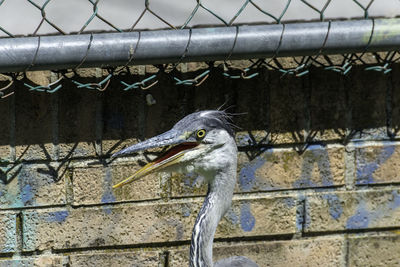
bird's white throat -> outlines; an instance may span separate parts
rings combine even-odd
[[[212,247],[215,231],[219,222],[231,205],[233,193],[236,182],[237,154],[236,146],[231,144],[225,144],[217,153],[222,155],[217,157],[213,156],[213,161],[204,161],[208,166],[208,171],[204,171],[201,175],[205,175],[205,179],[208,183],[208,192],[201,209],[196,220],[192,234],[190,254],[190,267],[209,267],[213,266],[212,254]],[[210,165],[216,164],[219,168],[213,169]],[[234,142],[233,138],[230,138],[228,142]]]

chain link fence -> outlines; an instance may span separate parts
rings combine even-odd
[[[400,16],[400,1],[396,0],[334,0],[314,0],[258,1],[254,0],[216,1],[193,0],[189,1],[176,0],[172,1],[150,0],[134,1],[118,0],[114,1],[86,0],[61,1],[57,0],[0,0],[0,37],[0,41],[5,39],[49,35],[79,35],[87,33],[95,34],[99,32],[141,32],[145,30],[166,29],[176,30],[215,26],[228,27],[246,24],[279,24],[283,26],[300,21],[319,21],[368,19],[374,22],[374,18],[391,18]],[[181,58],[174,63],[153,65],[150,72],[138,74],[137,68],[130,67],[134,62],[134,50],[125,65],[114,67],[101,67],[105,64],[98,64],[101,80],[97,83],[84,83],[80,80],[79,70],[85,61],[87,54],[73,69],[52,70],[51,84],[43,85],[23,83],[31,91],[53,93],[61,89],[63,80],[70,80],[76,87],[103,91],[107,89],[112,79],[118,80],[122,90],[145,89],[157,85],[160,75],[166,75],[178,86],[199,86],[211,75],[222,75],[228,79],[251,79],[259,75],[262,69],[281,71],[283,77],[290,75],[300,77],[308,74],[310,67],[315,66],[346,75],[354,65],[363,65],[366,71],[378,71],[384,74],[390,73],[392,64],[400,61],[400,53],[395,50],[380,52],[367,52],[374,30],[372,25],[371,35],[364,50],[360,53],[350,52],[334,56],[321,53],[329,36],[330,22],[325,40],[319,52],[312,55],[301,55],[289,59],[279,57],[280,43],[273,56],[266,58],[250,58],[237,62],[230,60],[231,53],[222,61],[205,60],[197,65],[194,77],[188,78],[181,73],[188,69],[183,60],[188,51],[190,40]],[[0,97],[5,98],[13,94],[11,85],[17,80],[27,81],[26,74],[35,63],[39,45],[31,64],[22,72],[4,72],[0,77],[5,84],[0,90]],[[138,80],[132,83],[123,79],[129,75],[135,76]],[[89,43],[88,52],[91,48]]]

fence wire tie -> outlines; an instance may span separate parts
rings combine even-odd
[[[241,68],[233,68],[229,66],[225,61],[223,64],[225,71],[221,74],[224,76],[231,79],[251,79],[259,75],[259,72],[255,72],[250,74],[247,73],[252,69],[255,69],[251,67],[255,65],[257,64],[252,64],[252,66],[243,69]],[[231,74],[230,71],[233,71],[240,72],[240,74],[236,75]]]
[[[42,86],[44,85],[33,86],[26,83],[24,83],[24,87],[25,86],[29,88],[29,91],[33,91],[50,93],[54,93],[58,91],[58,90],[62,88],[62,85],[60,84],[58,85],[54,88],[52,88],[52,86],[60,82],[63,78],[64,77],[60,77],[59,79],[53,82],[48,84],[49,85]]]
[[[1,88],[0,89],[0,98],[3,99],[8,97],[14,94],[14,91],[11,92],[7,94],[4,91],[6,90],[12,86],[14,82],[14,79],[12,77],[4,75],[5,74],[0,74],[1,75],[5,77],[9,80],[9,83],[5,86]]]
[[[300,77],[305,75],[309,73],[309,71],[308,69],[301,72],[298,72],[301,70],[305,68],[306,66],[307,65],[303,63],[297,67],[292,69],[286,69],[288,70],[283,69],[279,69],[280,72],[284,72],[283,73],[281,76],[281,78],[282,78],[288,74],[293,75],[296,77]]]
[[[176,81],[175,85],[185,85],[189,86],[193,85],[196,86],[200,86],[209,76],[210,71],[209,69],[192,79],[181,80],[175,76],[174,79]]]
[[[240,79],[241,77],[241,75],[232,75],[226,72],[225,73],[224,71],[223,76],[227,77],[231,79]]]
[[[155,81],[147,85],[145,84],[148,82],[156,78],[158,76],[155,74],[139,82],[136,82],[132,84],[129,84],[123,81],[119,81],[126,87],[122,89],[125,91],[128,91],[126,90],[141,88],[142,90],[146,90],[152,87],[158,83],[158,80]]]
[[[326,70],[330,70],[341,73],[341,74],[345,75],[351,70],[352,66],[349,61],[347,61],[341,66],[330,66],[325,68]]]
[[[235,71],[240,71],[240,74],[238,75],[233,75],[228,72],[223,72],[222,74],[226,77],[230,78],[231,79],[251,79],[259,75],[259,72],[255,72],[250,74],[248,74],[249,70],[251,70],[251,68],[250,67],[243,69],[236,68],[232,68],[228,67],[228,69]]]
[[[383,74],[386,74],[392,71],[392,68],[388,68],[390,64],[388,63],[387,63],[382,66],[373,66],[365,68],[366,71],[370,71],[370,70],[374,71],[383,72]]]
[[[100,82],[98,83],[89,83],[83,84],[78,82],[78,81],[73,80],[71,81],[77,85],[77,88],[84,88],[93,90],[104,91],[108,88],[109,85],[111,80],[112,74],[110,73],[107,77]],[[105,84],[104,86],[103,88],[103,84]]]
[[[259,72],[255,72],[251,74],[248,74],[248,71],[252,68],[246,68],[243,70],[242,71],[240,75],[242,79],[251,79],[259,75]]]

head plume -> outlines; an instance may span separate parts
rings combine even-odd
[[[230,115],[224,111],[218,110],[204,110],[206,111],[201,111],[193,113],[187,116],[177,123],[173,128],[178,129],[183,129],[187,128],[191,125],[195,124],[208,126],[206,127],[210,128],[217,128],[226,130],[233,138],[234,132],[233,128],[234,126]]]

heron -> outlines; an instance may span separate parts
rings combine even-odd
[[[207,193],[194,225],[191,238],[189,267],[196,267],[226,266],[235,267],[245,266],[252,267],[259,266],[245,256],[235,256],[220,260],[213,264],[213,244],[215,232],[219,222],[230,207],[236,182],[237,158],[237,150],[231,117],[227,112],[220,110],[206,110],[190,114],[179,121],[169,130],[161,134],[126,148],[112,155],[112,158],[154,148],[166,148],[165,152],[129,177],[112,187],[117,188],[149,174],[162,170],[171,172],[188,173],[196,173],[204,177],[208,185]]]

